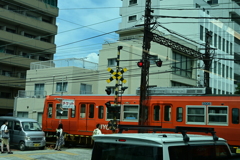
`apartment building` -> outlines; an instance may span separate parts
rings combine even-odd
[[[151,6],[154,11],[152,14],[154,18],[159,24],[155,29],[164,33],[164,35],[177,33],[189,39],[189,42],[195,44],[200,52],[205,53],[205,48],[206,34],[209,30],[212,34],[210,54],[213,58],[210,74],[210,86],[212,89],[212,93],[217,94],[233,94],[235,90],[234,82],[235,84],[238,80],[238,70],[234,68],[238,65],[234,61],[238,55],[239,39],[238,29],[240,24],[236,18],[239,16],[239,1],[229,0],[180,0],[182,1],[176,0],[169,1],[163,0],[151,0]],[[118,27],[122,32],[120,35],[120,40],[129,37],[130,32],[126,28],[132,28],[137,25],[144,23],[144,18],[145,0],[123,0],[122,7],[120,10],[120,16],[122,16],[122,20]],[[198,86],[204,86],[204,64],[200,59],[197,63],[197,68],[198,66],[196,77]],[[185,70],[184,65],[178,67],[179,70]],[[178,53],[178,56],[184,55],[184,53]],[[229,19],[224,19],[219,17],[228,17]]]
[[[36,62],[32,62],[31,65],[30,70],[27,71],[26,84],[25,90],[19,90],[18,95],[15,99],[14,112],[14,116],[21,117],[25,117],[35,119],[41,124],[41,120],[43,111],[45,97],[48,95],[75,95],[98,94],[98,76],[99,74],[98,69],[98,65],[99,64],[87,61],[83,58],[70,58],[68,59],[55,60]]]
[[[57,0],[2,0],[0,3],[0,103],[0,115],[5,115],[13,112],[14,103],[14,99],[18,94],[18,90],[25,90],[26,75],[26,71],[30,69],[30,63],[33,62],[44,61],[53,59],[53,55],[56,51],[55,38],[56,33],[57,35],[56,16],[57,18],[59,10],[57,7]]]
[[[100,51],[99,58],[99,70],[102,74],[98,85],[99,90],[99,94],[104,94],[106,89],[110,89],[113,96],[115,93],[115,88],[116,80],[114,79],[109,83],[105,80],[107,80],[114,76],[114,71],[112,75],[107,68],[109,68],[116,72],[117,58],[118,51],[117,49],[119,45],[123,47],[120,51],[120,63],[119,61],[120,71],[125,71],[119,76],[123,77],[125,81],[118,80],[120,85],[119,90],[128,87],[124,92],[124,94],[131,94],[136,95],[136,90],[140,87],[141,75],[141,67],[138,67],[138,62],[140,62],[142,58],[142,44],[143,38],[142,27],[138,27],[130,29],[124,30],[117,32],[120,36],[120,41],[115,43],[104,44]],[[149,79],[149,87],[161,87],[184,86],[192,87],[194,86],[198,86],[197,81],[197,74],[196,70],[192,69],[197,67],[197,61],[192,57],[186,54],[182,54],[167,47],[154,42],[152,42],[150,52],[151,58],[150,56]],[[176,41],[191,49],[196,50],[198,47],[176,36],[172,35],[165,35],[165,37],[173,41]],[[156,61],[162,60],[162,67],[156,65]],[[186,69],[179,70],[178,67],[182,67]],[[184,66],[182,65],[181,61],[184,61]]]

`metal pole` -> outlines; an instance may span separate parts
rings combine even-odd
[[[151,35],[150,32],[151,14],[151,0],[146,0],[145,12],[144,29],[144,33],[143,44],[142,49],[143,49],[142,53],[142,57],[143,65],[141,72],[141,76],[140,95],[140,102],[139,125],[146,125],[147,113],[144,111],[148,109],[147,98],[148,100],[148,94],[147,89],[148,91],[149,72],[149,65],[150,67],[149,58],[149,54],[151,38],[150,40],[149,36]]]
[[[203,57],[203,61],[205,66],[204,69],[204,84],[206,88],[206,94],[212,94],[212,91],[210,87],[210,75],[209,73],[212,61],[210,55],[210,40],[212,36],[211,32],[209,30],[207,33],[206,31],[205,42],[205,55]]]

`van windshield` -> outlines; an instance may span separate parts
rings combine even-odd
[[[92,160],[147,160],[163,160],[163,152],[161,147],[145,146],[136,145],[124,144],[119,144],[105,143],[95,142],[94,147],[92,154]]]
[[[36,122],[22,122],[22,126],[24,131],[41,131],[42,130],[38,123]]]

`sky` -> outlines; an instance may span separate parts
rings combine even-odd
[[[74,58],[84,58],[88,61],[94,62],[98,63],[98,58],[99,50],[101,50],[103,44],[112,41],[119,39],[117,33],[105,34],[107,33],[118,30],[118,26],[122,18],[119,15],[119,8],[122,4],[122,0],[85,0],[87,1],[79,0],[73,0],[69,1],[63,0],[58,0],[59,15],[57,18],[58,33],[55,38],[55,42],[57,46],[57,51],[54,57],[55,60],[59,59]],[[98,35],[107,34],[102,36]],[[97,38],[91,38],[95,36]]]

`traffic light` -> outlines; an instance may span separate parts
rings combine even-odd
[[[108,127],[109,129],[114,131],[118,128],[118,124],[117,120],[110,120],[108,123]]]
[[[160,58],[157,62],[156,60],[156,64],[159,68],[160,67],[162,66],[162,62]]]
[[[105,89],[105,90],[108,96],[109,95],[111,94],[111,89],[109,88]]]
[[[145,64],[141,61],[137,63],[138,67],[143,67],[143,64]]]

